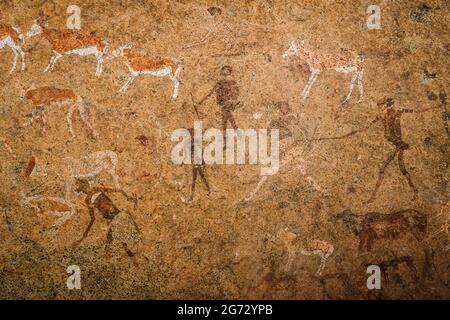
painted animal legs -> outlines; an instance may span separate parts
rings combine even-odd
[[[54,66],[57,60],[62,57],[62,55],[55,51],[53,51],[52,56],[50,60],[49,64],[44,71],[45,72],[49,72],[53,71]]]
[[[137,76],[138,75],[134,73],[130,73],[130,77],[129,79],[123,86],[119,91],[120,92],[125,92],[128,88],[134,81]]]
[[[45,110],[44,106],[40,105],[42,106],[37,106],[33,108],[30,119],[25,123],[21,125],[23,126],[21,127],[26,127],[33,124],[36,120],[40,120],[43,126],[46,126],[47,123],[45,114]]]
[[[78,110],[81,118],[83,122],[90,131],[94,139],[98,137],[98,134],[89,121],[89,120],[86,113],[86,108],[81,104],[80,103],[77,107]]]
[[[115,168],[114,166],[113,168],[107,169],[107,171],[111,176],[113,180],[114,184],[117,189],[118,189],[122,188],[120,187],[119,178],[116,173]]]
[[[18,58],[18,54],[19,55],[17,50],[15,49],[17,48],[11,47],[11,49],[14,55],[12,66],[12,69],[11,67],[10,73],[12,73],[15,69],[17,62]]]
[[[52,213],[56,216],[59,217],[55,223],[49,228],[53,229],[56,229],[60,227],[66,223],[76,212],[73,208],[70,212],[62,212]]]
[[[178,95],[179,81],[176,76],[172,76],[171,79],[173,83],[174,87],[173,94],[172,98],[174,99],[177,98]]]
[[[357,72],[353,73],[351,81],[349,87],[349,92],[347,96],[343,102],[343,104],[347,102],[350,98],[352,94],[354,87],[355,82],[357,81],[359,76]]]
[[[315,70],[313,70],[306,85],[303,90],[301,95],[303,99],[307,99],[306,98],[309,94],[311,88],[315,81],[316,81],[317,77],[320,73],[319,71]]]
[[[17,57],[17,55],[20,55],[21,59],[21,71],[24,71],[25,69],[25,55],[21,47],[17,45],[13,45],[15,46],[11,46],[15,56],[14,59],[13,67],[11,70],[11,72],[15,69]]]
[[[358,75],[357,81],[359,92],[359,98],[358,102],[361,102],[363,99],[364,94],[363,83],[363,74],[361,71]]]
[[[96,54],[97,63],[96,72],[96,76],[98,77],[102,74],[103,70],[104,63],[103,56],[102,54]]]
[[[76,107],[76,105],[71,105],[68,111],[67,116],[67,121],[70,133],[72,137],[72,139],[75,138],[75,134],[74,133],[72,119],[73,113]]]

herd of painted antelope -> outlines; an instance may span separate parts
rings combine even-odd
[[[20,57],[22,72],[26,67],[26,57],[22,47],[29,38],[40,35],[49,42],[52,48],[52,55],[44,72],[52,72],[58,60],[67,55],[94,56],[97,60],[95,75],[101,77],[105,61],[118,58],[128,67],[129,78],[118,91],[125,92],[139,75],[150,75],[170,78],[173,84],[172,100],[178,97],[182,66],[176,58],[152,57],[132,50],[131,45],[123,45],[114,50],[110,50],[107,42],[97,37],[73,30],[56,30],[47,27],[44,19],[40,17],[34,23],[29,31],[24,34],[15,26],[0,24],[0,49],[7,46],[13,51],[11,74],[16,68]],[[99,151],[78,159],[69,157],[64,159],[66,191],[64,198],[22,194],[23,203],[41,212],[43,207],[51,208],[49,211],[59,218],[51,228],[59,228],[78,210],[71,200],[74,186],[99,175],[103,170],[113,178],[115,190],[120,190],[119,178],[115,171],[118,160],[117,155],[111,151]],[[418,241],[426,239],[427,217],[419,211],[408,209],[389,214],[373,213],[363,215],[345,211],[336,215],[335,219],[341,221],[360,237],[360,249],[370,251],[376,239],[400,237],[402,233],[411,232]],[[329,70],[352,75],[348,93],[343,102],[347,103],[352,95],[355,83],[359,91],[359,101],[363,99],[364,94],[363,85],[364,57],[361,53],[351,60],[342,56],[321,54],[307,48],[303,40],[291,42],[283,57],[297,56],[307,63],[310,71],[310,76],[301,94],[302,99],[307,98],[314,83],[321,72]],[[99,135],[90,122],[81,96],[71,89],[62,89],[54,87],[32,87],[26,89],[25,96],[34,106],[30,120],[22,125],[26,127],[36,121],[46,122],[44,108],[49,105],[68,106],[67,122],[72,139],[76,137],[72,124],[73,112],[78,111],[84,124],[94,138]],[[320,265],[316,274],[321,275],[327,259],[334,251],[333,245],[322,240],[315,240],[300,249],[292,244],[297,236],[285,228],[278,232],[277,236],[287,248],[288,260],[286,267],[290,267],[297,252],[306,255],[316,254],[320,256]],[[398,147],[397,153],[407,149],[398,134],[399,126],[385,124],[388,140]],[[102,204],[95,204],[103,199],[116,210],[116,208],[107,197],[105,190],[96,189],[96,198],[89,204],[92,211],[94,205],[105,215],[101,210]],[[27,178],[40,173],[37,161],[34,156],[30,161],[26,173]],[[297,149],[289,153],[282,166],[294,158],[298,158],[303,149]],[[307,177],[309,182],[317,191],[321,191],[320,186],[302,170],[302,174]],[[263,177],[256,188],[246,200],[251,200],[267,177]],[[13,150],[6,140],[0,139],[7,151],[15,157]],[[389,119],[399,120],[399,115],[388,115],[384,120],[387,124]],[[92,214],[91,221],[82,240],[86,237],[93,222]],[[411,181],[408,174],[401,167],[402,173]],[[448,234],[448,226],[442,231]],[[390,101],[383,101],[387,106]]]

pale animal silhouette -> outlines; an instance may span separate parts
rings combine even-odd
[[[16,27],[9,25],[4,24],[0,24],[0,50],[6,46],[8,46],[12,51],[14,56],[12,66],[9,73],[12,73],[15,69],[19,55],[21,59],[21,70],[24,71],[25,69],[25,55],[22,49],[22,46],[24,41],[24,37],[20,30]]]
[[[0,146],[2,143],[4,147],[13,158],[16,159],[16,156],[14,152],[11,147],[4,138],[0,137]]]
[[[49,72],[53,71],[56,62],[65,55],[93,56],[97,59],[96,76],[100,76],[103,72],[104,60],[104,56],[108,50],[108,46],[107,42],[97,37],[90,35],[88,35],[76,30],[66,30],[62,31],[48,28],[43,25],[42,20],[37,19],[34,23],[30,30],[26,33],[26,38],[41,34],[48,41],[52,47],[52,55],[49,63],[44,72]]]
[[[320,258],[320,263],[319,267],[316,272],[316,275],[321,275],[326,265],[327,259],[333,254],[334,250],[334,246],[327,242],[320,240],[314,240],[310,242],[304,247],[299,247],[295,242],[297,235],[286,228],[278,230],[277,236],[286,247],[288,252],[288,261],[286,265],[286,269],[290,269],[293,261],[297,254],[298,253],[309,256],[312,255],[318,255]]]
[[[77,213],[77,209],[76,205],[62,198],[42,195],[28,195],[22,192],[20,194],[22,204],[26,207],[30,207],[36,210],[39,215],[48,214],[57,217],[57,220],[50,226],[49,231],[52,232],[64,225],[65,223]]]
[[[360,97],[359,102],[362,101],[364,93],[363,88],[364,56],[360,54],[355,58],[351,59],[337,55],[325,54],[318,53],[309,49],[305,45],[304,40],[298,41],[296,40],[291,42],[289,47],[282,57],[285,58],[292,56],[297,56],[304,61],[305,61],[309,68],[310,72],[310,77],[301,94],[302,99],[306,99],[319,74],[324,71],[333,70],[339,73],[352,74],[352,77],[349,88],[349,92],[343,102],[344,104],[351,98],[355,83],[358,85]]]
[[[299,171],[306,180],[315,190],[319,192],[324,193],[323,189],[313,177],[307,173],[306,168],[306,161],[303,156],[303,155],[307,148],[301,145],[297,145],[288,150],[284,156],[279,166],[279,170],[285,166],[295,160],[297,163]],[[255,188],[251,191],[249,195],[244,198],[244,201],[249,201],[253,199],[253,198],[261,188],[266,181],[270,177],[266,175],[266,176],[261,177],[258,183]]]
[[[116,172],[116,167],[118,163],[118,157],[115,152],[108,150],[98,151],[78,159],[71,157],[66,157],[63,159],[66,169],[65,177],[66,187],[66,199],[70,199],[72,195],[72,188],[76,179],[82,179],[91,180],[98,176],[103,171],[107,172],[111,177],[116,188],[120,189],[119,178]]]
[[[180,82],[179,78],[182,67],[176,58],[154,57],[138,53],[131,50],[131,46],[120,46],[118,49],[113,51],[109,59],[120,58],[128,68],[129,72],[129,78],[119,91],[124,93],[139,75],[151,75],[159,77],[168,77],[172,80],[174,88],[172,98],[176,99],[178,95],[178,90]]]

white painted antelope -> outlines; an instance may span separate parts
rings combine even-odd
[[[355,58],[351,59],[337,55],[325,54],[321,54],[308,49],[305,45],[304,40],[298,41],[296,40],[291,42],[290,46],[282,57],[285,58],[292,56],[297,56],[308,64],[310,72],[310,77],[301,94],[302,98],[306,99],[319,74],[324,71],[329,70],[333,70],[339,73],[352,74],[352,77],[349,88],[349,92],[343,103],[346,103],[351,97],[355,83],[358,85],[360,98],[358,102],[362,101],[364,93],[363,88],[364,56],[360,54]]]
[[[68,201],[62,198],[42,195],[28,195],[22,192],[20,194],[22,204],[26,207],[34,208],[39,215],[50,215],[56,217],[57,219],[50,227],[50,231],[54,231],[63,225],[71,218],[76,214],[77,210],[77,206],[71,202]]]
[[[20,30],[16,27],[9,25],[4,24],[0,24],[0,50],[6,46],[10,47],[14,55],[12,66],[10,73],[11,73],[15,70],[17,62],[19,55],[21,58],[21,70],[24,71],[25,69],[25,55],[21,47],[24,41],[24,37]]]
[[[120,189],[119,177],[116,172],[116,168],[118,161],[118,157],[115,152],[108,150],[98,151],[77,159],[69,156],[63,159],[65,166],[64,178],[66,185],[66,199],[70,199],[72,195],[72,188],[76,179],[82,179],[91,180],[98,176],[103,171],[107,172],[113,180],[114,184],[117,189]]]
[[[289,269],[298,251],[301,255],[318,255],[320,258],[320,264],[318,270],[316,271],[316,275],[321,275],[325,267],[327,259],[331,256],[334,251],[334,246],[327,242],[320,240],[314,240],[308,243],[305,248],[301,247],[299,248],[295,242],[297,235],[286,228],[280,229],[277,233],[277,238],[286,246],[288,253],[288,261],[285,268]]]
[[[90,131],[93,138],[97,138],[98,135],[96,131],[89,122],[86,112],[86,108],[81,97],[75,93],[72,89],[61,89],[47,86],[36,88],[33,86],[25,91],[25,97],[32,102],[34,109],[38,110],[37,112],[33,112],[30,120],[22,125],[25,127],[33,123],[36,119],[44,117],[43,113],[46,106],[57,105],[55,106],[61,107],[68,105],[67,121],[70,133],[73,139],[75,136],[72,123],[72,118],[74,111],[78,111],[83,122]]]
[[[331,256],[334,251],[334,246],[331,244],[327,242],[320,240],[313,240],[312,242],[308,243],[306,247],[299,250],[300,254],[305,255],[318,255],[320,258],[320,264],[318,269],[316,273],[317,275],[321,275],[325,267],[326,262],[329,256]]]
[[[100,76],[103,72],[104,60],[104,56],[108,49],[108,45],[106,41],[94,36],[84,34],[76,30],[64,30],[62,31],[45,27],[38,19],[34,23],[30,30],[26,33],[26,38],[41,34],[52,46],[52,56],[49,63],[44,72],[50,72],[52,71],[57,60],[66,55],[71,55],[88,56],[92,55],[97,59],[96,76]]]
[[[129,69],[129,78],[119,91],[120,92],[125,92],[132,83],[133,83],[137,76],[142,75],[151,75],[161,77],[169,76],[172,81],[174,88],[172,97],[173,99],[177,98],[179,85],[180,84],[179,77],[182,68],[177,59],[164,57],[154,57],[143,54],[141,54],[131,50],[131,46],[125,45],[127,46],[121,46],[112,52],[110,59],[119,57]]]

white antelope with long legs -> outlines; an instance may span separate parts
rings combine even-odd
[[[21,58],[21,70],[24,71],[25,69],[25,55],[21,47],[24,41],[24,37],[18,28],[10,25],[0,24],[0,50],[6,46],[10,47],[14,55],[12,66],[10,73],[11,73],[15,70],[17,62],[19,55]]]
[[[62,31],[48,28],[42,24],[42,20],[37,19],[34,23],[30,30],[26,33],[26,38],[41,34],[49,42],[52,47],[52,55],[49,63],[44,72],[51,72],[54,68],[56,62],[65,55],[71,55],[88,56],[92,55],[97,59],[96,76],[100,76],[103,73],[104,57],[108,49],[108,45],[106,41],[94,36],[84,34],[76,30],[66,30]]]
[[[180,84],[179,77],[182,68],[177,59],[164,57],[154,57],[138,53],[131,50],[131,46],[128,45],[122,46],[112,52],[110,59],[119,57],[129,69],[129,78],[119,91],[120,92],[125,92],[132,83],[133,83],[137,76],[142,75],[151,75],[161,77],[167,76],[172,80],[174,88],[172,97],[173,99],[177,98],[179,85]]]
[[[358,85],[359,91],[359,102],[362,101],[364,93],[363,88],[364,56],[360,54],[353,59],[337,55],[325,54],[318,53],[309,49],[305,45],[304,40],[295,40],[290,43],[290,46],[286,52],[281,56],[285,59],[291,56],[297,56],[308,64],[310,72],[310,76],[301,94],[304,101],[306,99],[319,74],[324,71],[333,70],[339,73],[352,74],[352,76],[349,87],[349,92],[343,102],[344,104],[351,98],[355,83]]]
[[[46,106],[56,105],[58,107],[62,107],[68,104],[67,121],[71,137],[75,138],[72,122],[72,118],[74,111],[78,111],[83,122],[90,131],[91,134],[95,139],[98,135],[96,131],[89,122],[84,103],[82,98],[70,89],[62,89],[51,87],[44,87],[36,88],[32,87],[25,91],[25,97],[32,102],[34,109],[38,110],[37,112],[33,112],[30,120],[23,124],[23,128],[33,123],[36,119],[45,117],[44,113]]]
[[[277,237],[285,245],[288,253],[288,260],[286,266],[286,270],[290,269],[293,261],[297,254],[298,253],[309,256],[312,255],[318,255],[320,258],[320,262],[318,270],[316,271],[316,275],[321,275],[326,265],[327,259],[333,254],[334,250],[334,246],[326,241],[318,240],[314,240],[310,242],[304,247],[300,247],[295,243],[297,235],[286,228],[278,230]]]

